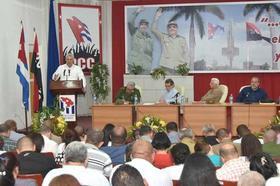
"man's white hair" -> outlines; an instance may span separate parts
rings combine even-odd
[[[218,78],[211,78],[211,82],[216,83],[214,84],[219,85],[219,83],[220,83]]]
[[[131,81],[129,81],[128,83],[127,81],[127,86],[131,85],[131,86],[135,87],[135,82]]]

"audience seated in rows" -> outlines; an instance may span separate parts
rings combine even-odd
[[[187,145],[183,143],[177,143],[172,147],[170,151],[175,165],[170,166],[163,169],[161,170],[167,173],[165,174],[168,174],[172,180],[180,180],[180,176],[182,172],[185,160],[190,154],[190,151]]]
[[[219,151],[221,146],[226,143],[233,143],[231,139],[232,136],[231,135],[228,131],[228,130],[224,128],[221,128],[217,130],[216,134],[217,140],[219,143],[220,144],[213,145],[212,148],[214,153],[219,155]],[[239,155],[241,154],[241,149],[240,144],[238,144],[234,143],[234,144],[238,151]]]
[[[265,179],[266,180],[272,177],[277,176],[278,176],[277,168],[276,164],[272,159],[270,155],[266,153],[258,153],[256,154],[250,158],[250,170],[259,172]]]
[[[64,174],[57,176],[53,178],[49,184],[49,186],[81,186],[81,185],[75,177],[71,175],[67,174]]]
[[[261,174],[255,171],[249,171],[240,176],[239,180],[238,181],[237,186],[265,186],[265,180]]]
[[[183,186],[218,186],[220,185],[215,174],[215,168],[207,156],[203,154],[199,153],[195,153],[188,156],[185,161],[183,170],[180,179],[180,185]]]
[[[37,186],[35,180],[31,179],[21,179],[17,178],[19,172],[18,171],[18,162],[16,157],[14,153],[10,152],[7,152],[0,155],[0,185],[3,186]]]
[[[204,141],[211,145],[211,146],[214,145],[219,144],[219,143],[216,138],[216,132],[215,127],[211,124],[206,124],[208,125],[204,125],[202,129],[202,134],[204,137]]]
[[[57,166],[53,157],[50,157],[38,152],[34,152],[36,148],[35,145],[29,137],[25,136],[20,139],[17,143],[17,149],[19,165],[19,173],[22,174],[42,174],[43,177],[51,170],[57,167]]]
[[[104,175],[98,171],[92,169],[86,168],[87,153],[87,149],[85,145],[81,142],[75,141],[76,142],[72,142],[66,146],[65,153],[65,163],[62,168],[57,168],[50,171],[46,176],[43,181],[43,182],[42,186],[49,186],[49,184],[54,177],[64,174],[68,174],[73,176],[78,180],[81,185],[88,185],[105,186],[109,186],[109,182],[108,181]]]
[[[11,139],[10,138],[10,132],[11,132],[7,124],[3,123],[4,124],[0,124],[0,137],[3,141],[4,142],[0,142],[2,147],[2,143],[3,145],[2,150],[5,151],[14,151],[16,148],[16,141],[15,141]]]
[[[112,177],[112,186],[145,186],[144,182],[145,182],[143,178],[137,169],[127,164],[122,164],[124,165],[119,166],[114,173],[114,174]]]
[[[179,134],[181,139],[181,143],[183,143],[187,145],[188,146],[191,153],[194,153],[194,147],[196,142],[195,141],[195,136],[192,129],[190,128],[184,128],[180,130]]]
[[[26,135],[17,132],[17,125],[16,121],[10,119],[8,120],[7,120],[3,123],[6,125],[7,125],[10,131],[10,136],[8,137],[12,140],[17,142],[18,140],[24,136]]]
[[[236,147],[233,144],[229,143],[227,144],[223,144],[220,149],[220,153],[223,164],[224,163],[222,167],[218,169],[217,169],[216,173],[218,180],[233,181],[238,181],[239,177],[247,171],[249,170],[249,161],[248,161],[243,157],[239,157]]]
[[[279,157],[280,155],[280,144],[275,143],[277,142],[277,135],[275,131],[271,129],[268,129],[270,130],[265,131],[263,139],[264,141],[264,143],[262,147],[264,152],[268,153],[269,154],[271,155],[269,156],[275,157]]]
[[[196,143],[194,149],[196,153],[201,153],[207,156],[208,157],[215,167],[220,167],[222,166],[221,157],[218,155],[213,153],[212,147],[210,145],[203,141],[201,141]]]
[[[101,172],[103,174],[108,177],[109,177],[112,169],[112,162],[110,156],[108,155],[104,152],[98,149],[102,146],[103,142],[103,132],[101,131],[90,129],[92,130],[88,130],[86,134],[86,142],[85,144],[87,148],[88,152],[88,162],[87,167],[90,168],[94,169]]]
[[[152,145],[155,150],[155,154],[154,161],[153,163],[155,167],[162,169],[163,168],[168,167],[173,165],[173,161],[171,156],[168,152],[168,150],[171,145],[171,143],[166,133],[164,132],[159,132],[155,134],[155,135],[152,142]]]
[[[176,123],[177,122],[168,122],[166,126],[167,134],[169,139],[171,143],[171,144],[175,144],[180,142],[180,137],[178,131],[178,127]]]
[[[125,128],[121,126],[115,126],[111,134],[112,146],[106,146],[99,148],[103,151],[109,155],[112,161],[113,165],[116,165],[125,163],[125,154],[126,146],[125,141],[126,143],[127,132]]]

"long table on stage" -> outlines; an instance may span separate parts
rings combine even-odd
[[[280,105],[276,104],[237,104],[196,104],[174,105],[157,104],[151,105],[122,105],[106,104],[94,105],[92,108],[92,124],[93,128],[103,128],[104,125],[108,123],[112,123],[116,125],[122,125],[128,128],[131,125],[146,115],[150,115],[158,117],[166,121],[166,122],[173,121],[177,122],[181,128],[184,127],[191,127],[194,131],[196,135],[202,135],[201,130],[204,124],[212,124],[217,128],[228,128],[235,136],[236,134],[235,128],[240,124],[246,124],[254,132],[258,131],[269,123],[269,120],[278,112]]]

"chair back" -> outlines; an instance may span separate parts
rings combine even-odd
[[[224,186],[237,186],[237,182],[227,181],[222,181]]]
[[[43,181],[43,178],[41,174],[21,174],[17,176],[17,178],[24,179],[31,179],[35,180],[38,186],[41,186]]]
[[[251,86],[249,85],[246,85],[242,86],[239,90],[240,93],[244,88],[249,87]]]
[[[228,87],[225,85],[219,85],[219,87],[222,91],[223,93],[220,99],[219,103],[225,103],[226,97],[227,99],[228,91]]]

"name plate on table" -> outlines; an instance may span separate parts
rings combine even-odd
[[[76,104],[75,95],[60,95],[59,97],[59,101],[60,109],[64,110],[63,111],[63,114],[65,118],[65,121],[74,122],[76,121]]]

